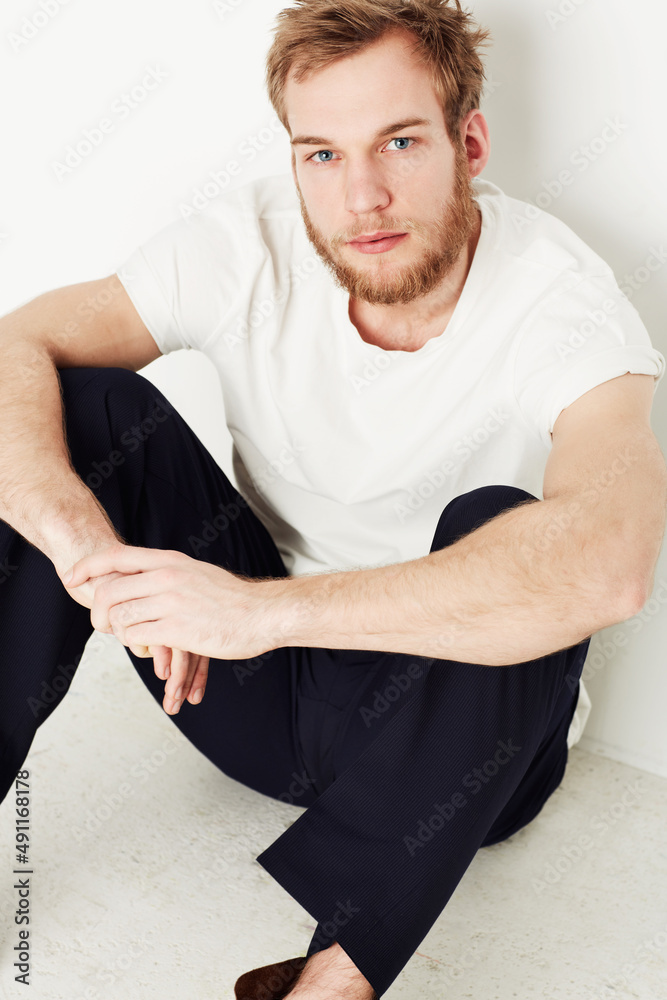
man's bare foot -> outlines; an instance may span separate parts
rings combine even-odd
[[[286,996],[285,1000],[338,1000],[343,997],[347,1000],[377,1000],[377,996],[371,985],[336,941],[332,946],[311,956],[306,963],[295,986]]]

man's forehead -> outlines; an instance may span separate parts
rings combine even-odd
[[[437,111],[439,103],[427,65],[414,51],[414,37],[401,33],[392,33],[354,53],[309,72],[296,79],[303,67],[297,63],[290,69],[285,82],[285,106],[291,134],[307,132],[320,134],[345,131],[348,125],[353,125],[355,133],[363,131],[374,134],[391,119],[423,117],[441,121]]]

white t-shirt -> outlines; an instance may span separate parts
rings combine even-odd
[[[116,272],[163,355],[180,348],[201,350],[215,365],[221,380],[227,424],[233,439],[233,466],[238,488],[274,540],[290,575],[375,567],[427,555],[441,513],[452,498],[484,485],[506,484],[524,488],[539,499],[555,421],[561,410],[594,386],[627,372],[653,374],[656,387],[665,372],[665,357],[654,348],[638,313],[619,289],[610,267],[561,221],[527,203],[507,197],[497,186],[479,177],[472,182],[482,214],[481,234],[464,289],[444,332],[415,351],[385,350],[364,342],[348,316],[349,294],[338,286],[308,240],[291,173],[257,179],[209,202],[201,213],[170,223],[134,252]],[[579,739],[591,705],[583,685],[567,745]]]

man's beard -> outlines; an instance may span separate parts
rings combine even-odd
[[[432,291],[455,266],[478,223],[478,211],[470,181],[465,148],[462,144],[456,148],[454,191],[449,200],[442,205],[442,214],[434,223],[424,224],[405,219],[379,218],[376,224],[360,223],[356,233],[338,233],[327,239],[312,223],[297,182],[297,189],[303,221],[310,241],[338,284],[349,292],[352,298],[378,305],[390,305],[409,302]],[[380,268],[372,265],[361,270],[343,261],[338,248],[355,236],[368,231],[409,232],[411,240],[421,244],[422,252],[414,262],[399,267],[388,262],[386,272],[384,255],[365,255],[365,262],[379,262]]]

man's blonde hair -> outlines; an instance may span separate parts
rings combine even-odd
[[[470,14],[462,9],[458,0],[320,0],[297,0],[295,5],[278,13],[273,43],[267,55],[266,81],[269,97],[279,119],[290,135],[284,96],[286,81],[292,69],[294,81],[299,82],[306,76],[364,48],[391,30],[402,29],[411,32],[415,39],[415,52],[420,55],[430,72],[435,91],[440,100],[449,137],[456,145],[459,140],[459,127],[468,112],[479,107],[485,74],[483,65],[477,50],[490,39],[490,32],[478,27]]]

